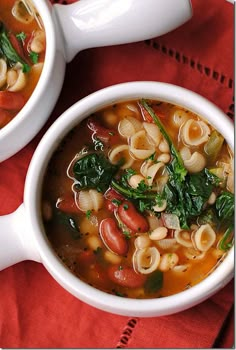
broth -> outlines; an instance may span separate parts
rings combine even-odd
[[[46,43],[45,33],[42,21],[37,11],[29,0],[1,0],[0,28],[0,129],[9,123],[23,107],[31,95],[39,79],[42,70],[45,57]]]
[[[187,289],[203,280],[224,258],[232,244],[234,202],[233,187],[233,155],[222,135],[204,120],[195,114],[178,106],[159,101],[134,100],[117,103],[98,111],[84,120],[67,135],[51,158],[44,178],[42,196],[42,215],[46,233],[55,251],[71,272],[92,286],[112,294],[132,298],[152,298],[168,296]]]

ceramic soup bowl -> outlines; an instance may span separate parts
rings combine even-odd
[[[7,159],[25,146],[36,134],[45,123],[57,100],[63,84],[66,63],[71,61],[76,54],[82,50],[93,47],[105,46],[139,41],[162,35],[184,23],[192,16],[191,0],[176,0],[178,3],[173,11],[171,0],[127,0],[112,1],[106,0],[82,0],[69,5],[63,5],[57,4],[52,6],[48,0],[32,0],[42,20],[46,34],[46,55],[43,70],[37,85],[28,101],[12,121],[0,130],[0,161]]]
[[[30,164],[26,179],[23,204],[12,214],[0,217],[0,268],[3,269],[18,262],[25,260],[32,260],[42,263],[55,280],[65,289],[81,300],[97,308],[113,313],[123,315],[148,317],[172,314],[189,308],[205,300],[225,286],[232,278],[234,270],[234,254],[233,247],[228,251],[227,255],[219,266],[201,282],[190,288],[174,295],[160,298],[139,300],[112,295],[96,289],[82,281],[68,270],[54,252],[45,232],[41,214],[42,186],[46,169],[52,155],[65,135],[88,116],[106,106],[122,101],[143,98],[163,101],[181,106],[201,116],[206,120],[216,129],[221,131],[229,146],[233,151],[234,136],[232,122],[222,111],[206,99],[191,91],[171,84],[155,82],[130,82],[112,86],[96,92],[84,98],[72,106],[61,115],[48,130],[37,147]]]

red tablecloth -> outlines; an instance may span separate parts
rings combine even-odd
[[[25,261],[0,272],[0,347],[7,348],[150,348],[229,348],[234,346],[234,285],[232,281],[222,290],[208,300],[193,308],[171,316],[151,318],[132,318],[114,315],[98,310],[79,301],[56,283],[41,264]],[[211,100],[233,119],[234,111],[233,89],[234,29],[234,12],[233,5],[223,0],[192,0],[194,15],[189,22],[172,32],[157,38],[143,42],[118,46],[85,50],[79,54],[67,67],[65,83],[57,104],[47,124],[29,145],[14,156],[0,164],[0,215],[10,213],[22,203],[24,183],[28,165],[39,140],[50,125],[64,110],[83,97],[99,89],[116,83],[137,80],[149,80],[169,82],[191,89]]]

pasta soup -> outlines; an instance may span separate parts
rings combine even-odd
[[[0,128],[2,128],[10,122],[22,108],[28,100],[32,93],[39,79],[42,70],[45,57],[46,44],[45,31],[40,16],[32,3],[28,0],[3,0],[1,3],[0,26]]]
[[[222,135],[201,117],[181,107],[166,102],[141,99],[116,103],[100,110],[86,118],[67,135],[53,154],[44,177],[42,196],[42,214],[45,230],[51,245],[67,268],[82,280],[95,287],[106,292],[129,298],[154,298],[168,296],[190,288],[205,278],[224,258],[233,243],[233,219],[234,211],[233,178],[233,154]]]

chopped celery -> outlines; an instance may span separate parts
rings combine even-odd
[[[215,130],[211,133],[209,140],[205,145],[204,150],[207,156],[209,161],[214,162],[216,159],[222,147],[224,140],[223,136],[220,134]]]

